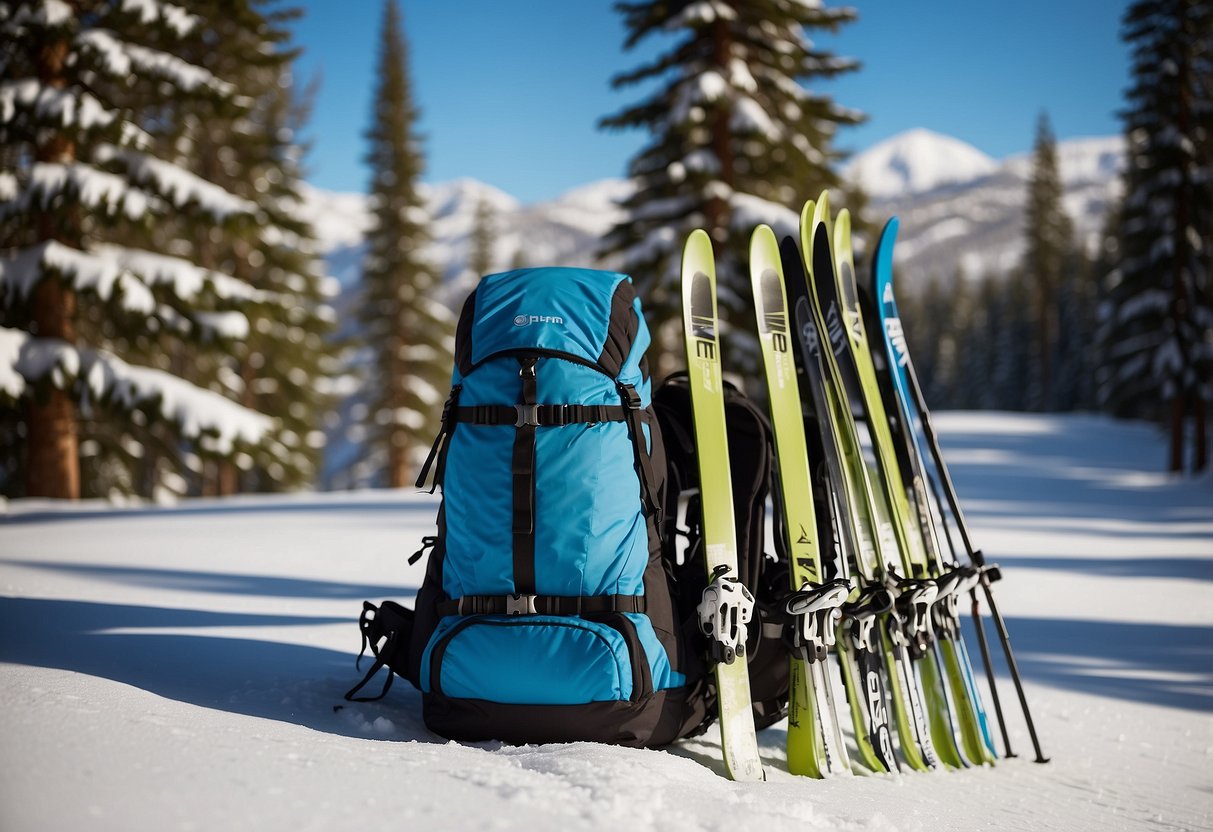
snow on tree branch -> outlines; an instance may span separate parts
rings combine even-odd
[[[149,314],[155,309],[149,289],[153,287],[164,287],[181,302],[189,304],[209,290],[220,300],[242,300],[284,306],[294,305],[290,300],[274,293],[258,290],[233,276],[203,268],[181,258],[117,246],[100,246],[94,251],[81,251],[54,241],[47,241],[15,252],[0,261],[0,288],[6,296],[28,298],[34,286],[50,272],[68,279],[75,290],[92,292],[104,300],[111,298],[117,288],[123,293],[123,302],[128,311]]]
[[[0,327],[0,393],[13,399],[23,397],[34,385],[47,380],[57,388],[72,391],[83,399],[127,410],[154,408],[161,417],[176,424],[183,437],[199,442],[205,451],[227,456],[239,445],[251,446],[260,444],[269,437],[275,426],[274,420],[164,371],[130,364],[104,350],[78,349],[60,340],[34,337],[23,331]]]
[[[258,211],[254,203],[236,196],[223,188],[178,166],[150,155],[123,149],[110,145],[101,145],[94,155],[101,162],[115,160],[125,165],[129,175],[136,184],[162,196],[179,208],[193,203],[219,222],[240,215],[255,216]]]
[[[75,88],[59,89],[45,85],[33,77],[0,83],[0,124],[14,121],[18,108],[31,111],[43,126],[65,128],[74,126],[87,130],[99,127],[107,127],[118,117],[117,113],[107,109],[98,99],[89,93]]]
[[[21,26],[33,26],[46,29],[62,27],[74,19],[74,11],[64,0],[44,0],[40,3],[31,3],[15,9],[0,7],[0,20],[5,22],[4,30],[19,35]]]
[[[0,217],[25,212],[36,206],[40,210],[47,210],[57,196],[66,194],[74,196],[82,206],[91,209],[103,208],[109,215],[120,210],[129,218],[135,220],[143,216],[149,209],[149,196],[141,191],[131,188],[124,178],[97,169],[84,163],[77,162],[69,164],[49,163],[36,163],[32,166],[28,185],[9,202],[0,205]]]
[[[158,21],[164,24],[175,32],[178,37],[183,37],[191,32],[200,22],[200,18],[189,13],[182,7],[159,0],[122,0],[121,7],[122,11],[138,15],[142,23],[146,24]]]
[[[91,53],[100,68],[107,74],[116,78],[124,78],[132,74],[146,75],[167,81],[179,88],[191,93],[203,88],[209,89],[226,98],[236,92],[233,85],[218,78],[206,69],[159,50],[121,41],[112,32],[101,29],[92,29],[77,34],[76,41],[86,54]]]

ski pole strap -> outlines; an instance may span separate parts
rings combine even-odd
[[[656,478],[644,433],[641,426],[646,417],[642,407],[642,398],[633,385],[620,383],[618,387],[623,403],[623,408],[634,450],[635,463],[641,483],[641,498],[647,514],[654,519],[657,528],[661,529],[661,516],[662,506],[657,493]]]
[[[509,425],[520,427],[524,425],[543,426],[560,426],[583,423],[620,422],[625,421],[625,411],[622,406],[569,404],[535,405],[520,404],[516,405],[480,405],[457,407],[452,412],[454,422],[478,425]]]
[[[452,389],[443,407],[440,428],[415,483],[416,488],[424,488],[432,467],[437,463],[432,484],[428,492],[432,494],[443,481],[450,436],[453,432],[457,423],[455,412],[460,409],[457,405],[462,385],[455,385]]]
[[[439,616],[458,615],[562,615],[566,616],[614,612],[631,613],[644,613],[647,608],[645,595],[554,596],[518,594],[514,595],[475,595],[439,602],[437,608]]]

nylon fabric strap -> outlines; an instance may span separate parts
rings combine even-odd
[[[560,426],[583,423],[621,422],[626,420],[625,408],[615,405],[598,405],[565,404],[561,405],[536,405],[534,409],[534,420],[537,426]],[[522,412],[519,407],[504,405],[476,405],[455,408],[452,412],[452,421],[461,423],[479,425],[517,425]]]
[[[646,417],[641,407],[641,397],[633,385],[619,383],[618,388],[624,403],[625,417],[633,443],[635,463],[640,481],[642,502],[649,516],[653,517],[660,528],[660,520],[661,506],[656,493],[656,480],[641,424]]]
[[[433,493],[443,483],[451,435],[455,429],[457,421],[455,417],[456,412],[461,409],[457,405],[462,385],[457,385],[452,388],[443,408],[441,416],[441,426],[415,483],[415,487],[423,489],[432,467],[437,462],[433,481],[429,493]]]
[[[517,426],[512,451],[512,523],[513,573],[515,592],[525,595],[535,595],[535,566],[534,559],[535,537],[535,456],[536,424],[526,423]],[[522,406],[532,406],[536,404],[537,386],[535,367],[537,356],[520,357],[520,371]]]
[[[648,607],[644,595],[560,596],[546,596],[538,595],[527,599],[533,606],[536,614],[569,616],[612,612],[631,613],[644,613]],[[497,596],[475,595],[439,602],[437,606],[439,616],[458,615],[507,615],[510,604],[515,600],[514,596],[501,595]]]

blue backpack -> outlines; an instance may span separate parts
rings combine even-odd
[[[675,611],[661,540],[665,463],[644,354],[651,339],[629,276],[573,267],[517,270],[485,277],[464,304],[456,334],[452,389],[443,411],[441,429],[418,480],[419,487],[432,475],[443,496],[425,578],[413,612],[393,603],[365,604],[361,628],[379,660],[363,684],[385,663],[421,690],[426,725],[450,739],[519,742],[599,741],[638,746],[664,745],[707,724],[706,672]]]

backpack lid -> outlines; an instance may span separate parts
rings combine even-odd
[[[631,278],[621,273],[581,268],[546,267],[514,270],[484,277],[463,308],[456,336],[456,380],[469,374],[476,366],[498,354],[529,349],[561,353],[596,366],[613,377],[620,375],[643,326]]]

